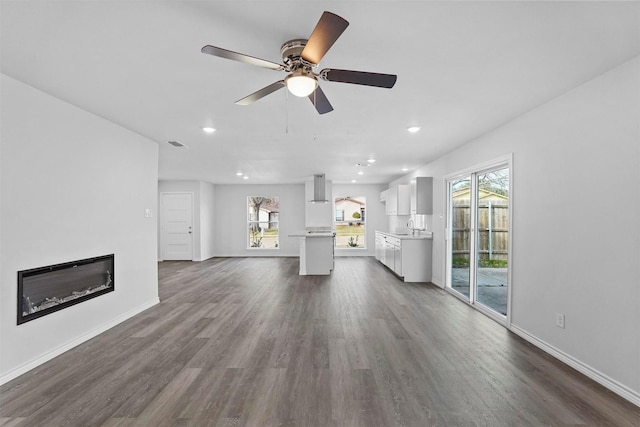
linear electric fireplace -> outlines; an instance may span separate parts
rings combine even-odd
[[[18,307],[17,324],[21,324],[106,293],[114,291],[114,254],[32,269],[18,272]]]

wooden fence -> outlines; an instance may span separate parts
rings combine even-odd
[[[507,200],[491,200],[487,201],[481,200],[478,207],[478,247],[480,259],[507,260],[508,252],[509,209]],[[468,200],[456,200],[453,207],[452,232],[453,258],[469,259],[470,245],[470,208]]]

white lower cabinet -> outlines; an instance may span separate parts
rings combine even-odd
[[[376,258],[406,282],[430,282],[432,274],[432,239],[403,238],[389,235],[381,232],[376,232]]]
[[[398,244],[400,245],[394,246],[394,266],[393,270],[397,275],[401,277],[403,276],[402,259],[402,243]]]
[[[376,233],[375,240],[375,258],[379,261],[383,262],[384,264],[384,245],[385,243],[383,235],[379,233]]]
[[[385,255],[383,264],[392,269],[393,271],[395,260],[394,247],[391,243],[387,242],[385,242]]]

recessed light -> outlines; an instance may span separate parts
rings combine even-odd
[[[405,168],[400,169],[404,172],[408,171],[408,168],[405,167]]]
[[[206,133],[210,134],[215,132],[216,130],[215,128],[206,126],[208,127],[203,127],[202,130]]]
[[[248,178],[249,180],[249,177],[245,175],[244,177],[243,175],[243,179],[247,180]]]
[[[354,179],[350,182],[354,183],[358,182]]]
[[[370,159],[368,159],[367,162],[371,164],[376,162],[376,160],[372,158]]]
[[[413,126],[406,129],[411,133],[417,133],[420,129],[421,128],[417,126]]]
[[[241,176],[244,174],[242,172],[238,171],[237,173],[236,171],[236,176]]]
[[[358,171],[357,173],[358,175],[362,175],[365,173],[362,171]]]

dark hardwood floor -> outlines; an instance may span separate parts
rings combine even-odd
[[[225,258],[200,262],[163,262],[159,266],[161,304],[152,308],[1,387],[0,392],[0,425],[5,426],[245,426],[576,426],[640,426],[640,409],[542,352],[434,285],[402,283],[372,258],[338,258],[332,276],[299,277],[297,258]]]

